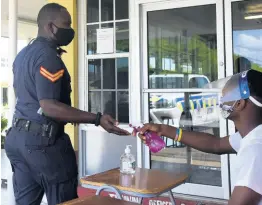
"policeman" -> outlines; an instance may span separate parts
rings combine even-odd
[[[44,6],[40,11],[37,18],[38,26],[38,37],[18,54],[13,64],[14,82],[14,88],[17,101],[12,126],[7,135],[6,140],[5,147],[7,155],[11,163],[13,171],[13,184],[16,203],[20,205],[39,205],[45,192],[49,205],[53,205],[76,198],[77,198],[78,173],[75,154],[70,139],[68,135],[64,133],[64,127],[66,123],[88,123],[103,127],[108,132],[120,135],[128,135],[129,133],[116,127],[117,122],[110,116],[99,113],[95,114],[82,111],[72,107],[70,97],[71,88],[70,83],[70,76],[66,67],[60,57],[62,51],[59,46],[66,46],[74,39],[74,31],[71,27],[71,17],[66,8],[58,4],[51,3]]]

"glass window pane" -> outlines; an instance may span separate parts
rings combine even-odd
[[[129,52],[129,22],[119,22],[117,23],[116,24],[116,51],[117,53],[124,52]]]
[[[174,93],[170,94],[152,93],[149,95],[150,107],[150,117],[149,115],[150,122],[166,124],[176,127],[182,127],[186,130],[191,130],[213,134],[219,138],[219,119],[220,113],[218,103],[219,96],[215,93],[190,93]],[[175,141],[162,136],[162,137],[166,143],[166,148],[157,154],[151,153],[151,169],[162,169],[174,172],[190,172],[190,179],[189,183],[201,184],[215,186],[222,186],[221,171],[221,163],[220,156],[201,152]]]
[[[8,105],[8,88],[3,87],[2,90],[2,105],[4,106]]]
[[[104,105],[103,110],[104,108],[103,112],[104,114],[108,114],[112,116],[114,118],[116,118],[116,93],[114,92],[110,92],[106,91],[104,92],[103,93],[103,107]]]
[[[113,28],[113,26],[114,28],[113,23],[103,23],[102,25],[101,23],[101,28]]]
[[[103,64],[103,89],[115,89],[115,59],[106,59],[102,60]]]
[[[97,0],[87,0],[87,23],[99,22],[99,1]]]
[[[99,59],[97,60],[89,60],[88,63],[88,77],[89,89],[101,89],[101,60]]]
[[[156,11],[148,12],[148,46],[149,54],[148,58],[149,82],[149,88],[160,88],[165,89],[178,88],[202,88],[208,82],[217,80],[218,76],[217,57],[216,6],[214,5],[206,5],[204,6],[199,6]]]
[[[241,72],[252,68],[253,69],[262,71],[262,66],[261,55],[262,57],[261,42],[262,31],[261,22],[261,17],[257,16],[262,13],[262,2],[256,1],[242,1],[240,2],[232,2],[232,21],[233,49],[234,69],[234,73]],[[242,8],[245,9],[246,12],[243,12]]]
[[[87,53],[88,55],[95,54],[97,51],[97,31],[96,31],[99,27],[98,23],[97,25],[91,25],[87,26]]]
[[[115,10],[116,15],[115,13],[116,17],[115,15],[116,20],[127,19],[129,18],[129,7],[128,3],[129,4],[128,0],[115,0],[115,6],[116,12]]]
[[[104,21],[112,21],[113,19],[113,0],[101,0],[101,20]]]
[[[128,62],[128,58],[118,58],[117,61],[117,88],[120,89],[128,89],[129,82],[129,78],[128,75],[129,77],[128,69],[129,67]]]
[[[119,92],[117,93],[118,107],[118,118],[117,118],[119,122],[124,123],[129,123],[129,94],[126,90],[125,92]]]
[[[90,91],[92,92],[89,92],[88,103],[88,111],[94,113],[101,112],[101,92],[94,91]]]

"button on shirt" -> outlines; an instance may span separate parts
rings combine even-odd
[[[39,101],[45,99],[53,99],[71,106],[70,92],[71,92],[70,76],[65,65],[58,54],[56,45],[51,41],[42,37],[38,37],[18,54],[13,64],[14,82],[14,87],[16,98],[15,117],[17,118],[29,120],[41,123],[48,123],[49,119],[44,116],[37,113],[40,107]]]
[[[259,125],[246,136],[243,139],[238,132],[230,136],[229,140],[232,147],[237,153],[236,168],[236,172],[237,176],[235,186],[242,186],[247,187],[256,192],[262,195],[262,163],[261,159],[262,153],[262,125]],[[259,204],[262,205],[262,199]]]

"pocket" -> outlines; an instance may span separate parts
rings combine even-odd
[[[26,146],[27,150],[27,160],[30,164],[31,168],[43,177],[50,183],[57,183],[65,181],[77,175],[77,171],[75,155],[72,155],[72,151],[68,143],[68,139],[63,136],[57,139],[54,145],[44,147]]]
[[[34,149],[41,149],[48,146],[49,144],[50,138],[43,136],[42,137],[42,133],[40,131],[36,133],[26,132],[28,133],[25,139],[25,145],[27,148]],[[20,132],[24,132],[26,131],[22,131]]]

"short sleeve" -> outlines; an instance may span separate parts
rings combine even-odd
[[[241,151],[241,155],[239,156],[239,160],[241,160],[241,166],[239,170],[238,171],[238,175],[237,180],[235,186],[243,186],[249,188],[254,191],[262,195],[262,165],[261,160],[262,148],[262,144],[257,144],[246,147],[245,150]]]
[[[239,132],[235,133],[234,134],[229,136],[229,142],[232,148],[237,152],[239,151],[240,147],[240,145],[242,138]]]
[[[43,56],[37,65],[35,69],[35,79],[36,89],[38,101],[45,99],[51,99],[60,100],[61,95],[62,79],[65,71],[63,67],[63,65],[60,58],[58,57],[53,53],[53,55],[47,55]]]

